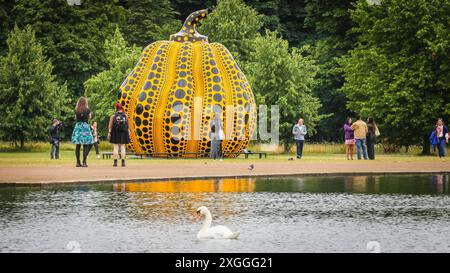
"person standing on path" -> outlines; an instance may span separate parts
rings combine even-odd
[[[368,133],[368,129],[367,124],[363,121],[362,120],[361,116],[359,116],[357,121],[356,122],[352,124],[351,128],[353,129],[357,148],[357,154],[358,160],[361,160],[361,149],[363,154],[364,160],[367,160],[366,135]]]
[[[50,156],[51,156],[51,159],[56,158],[54,159],[59,159],[60,137],[60,132],[64,126],[62,122],[57,119],[53,119],[52,125],[49,129],[48,131],[49,135],[49,140],[52,145]]]
[[[224,136],[223,126],[222,121],[220,117],[220,114],[215,112],[213,118],[211,122],[211,147],[210,158],[216,160],[214,159],[218,159],[221,161],[223,160],[222,147],[222,141],[225,137]]]
[[[350,117],[348,117],[343,127],[344,133],[344,137],[345,141],[346,149],[347,160],[353,160],[354,149],[355,143],[354,132],[352,128],[351,129],[352,123],[352,118]]]
[[[437,140],[438,154],[440,158],[441,158],[445,157],[445,153],[446,143],[448,143],[449,135],[448,127],[445,125],[442,118],[439,118],[436,125],[436,135],[438,142]]]
[[[368,132],[366,139],[367,143],[367,151],[369,160],[374,160],[375,158],[375,150],[376,136],[377,126],[375,123],[373,118],[371,117],[369,117],[367,122]]]
[[[120,145],[121,157],[121,166],[125,167],[126,150],[126,146],[130,141],[130,126],[128,118],[123,111],[123,106],[119,103],[115,103],[115,112],[110,118],[108,128],[108,139],[110,143],[114,144],[113,152],[114,160],[113,166],[117,167],[119,145]]]
[[[88,100],[84,97],[80,97],[77,102],[75,109],[76,115],[76,123],[73,131],[71,140],[76,146],[75,153],[77,162],[75,167],[88,167],[87,162],[86,162],[91,146],[94,142],[90,126],[88,122],[91,117],[91,113],[88,106]],[[83,145],[83,164],[81,164],[80,159],[81,145]]]
[[[97,122],[93,122],[93,125],[92,123],[91,128],[94,140],[94,145],[93,143],[96,153],[96,158],[98,159],[100,158],[99,149],[99,141],[97,127]]]
[[[298,160],[299,159],[303,158],[302,157],[304,143],[305,139],[305,135],[307,134],[307,128],[304,124],[304,120],[301,118],[297,121],[299,122],[295,125],[294,126],[292,132],[293,133],[296,144],[297,149],[296,151]]]

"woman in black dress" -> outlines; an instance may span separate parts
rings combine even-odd
[[[115,103],[115,113],[110,117],[108,129],[108,139],[110,143],[114,144],[113,154],[114,158],[114,162],[113,166],[117,167],[118,154],[119,144],[120,146],[122,163],[122,167],[125,167],[126,146],[130,141],[130,130],[128,117],[126,115],[123,111],[122,105],[119,103]]]
[[[368,132],[366,137],[367,149],[368,156],[369,160],[374,160],[375,158],[375,150],[376,136],[376,132],[377,128],[373,118],[371,117],[369,117],[367,123]]]

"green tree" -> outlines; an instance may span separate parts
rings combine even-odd
[[[43,139],[47,134],[46,130],[51,122],[52,118],[60,118],[64,111],[68,112],[65,106],[67,102],[67,89],[66,85],[59,85],[55,77],[52,73],[53,67],[50,61],[45,59],[42,47],[36,39],[34,32],[29,25],[22,30],[16,26],[10,34],[7,40],[8,50],[6,56],[1,58],[0,73],[0,114],[2,117],[0,124],[0,135],[2,139],[13,142],[17,147],[17,142],[20,142],[20,148],[24,147],[25,141],[30,140]]]
[[[393,144],[407,146],[422,143],[424,155],[429,153],[429,135],[435,124],[437,117],[442,116],[447,120],[450,116],[450,48],[450,22],[447,17],[450,12],[450,0],[397,0],[395,1],[381,1],[380,5],[369,6],[365,1],[359,1],[351,15],[356,25],[353,30],[360,35],[357,47],[340,61],[346,80],[342,90],[348,97],[348,108],[365,116],[373,116],[381,125],[381,132],[386,140]]]
[[[39,42],[44,46],[44,53],[51,59],[55,66],[55,72],[60,83],[66,81],[73,101],[83,93],[83,82],[88,79],[91,75],[103,70],[106,66],[105,58],[102,49],[105,39],[113,34],[116,27],[125,21],[125,10],[119,4],[119,0],[80,0],[81,5],[68,5],[67,0],[28,0],[16,2],[13,8],[11,18],[20,27],[31,25]]]
[[[127,11],[127,19],[126,24],[121,25],[121,29],[125,36],[126,40],[130,43],[143,47],[157,40],[167,40],[171,34],[175,33],[181,28],[181,21],[177,19],[177,12],[174,11],[169,0],[127,0],[122,3]]]
[[[179,20],[184,21],[187,17],[190,14],[195,11],[208,8],[211,8],[216,5],[217,1],[215,0],[171,0],[172,5],[174,8],[179,14]]]
[[[106,135],[109,117],[115,112],[113,106],[117,99],[119,86],[135,65],[141,53],[141,48],[134,46],[129,47],[118,29],[116,29],[113,37],[105,41],[103,49],[108,63],[108,69],[101,72],[93,76],[84,83],[85,89],[85,95],[89,100],[89,104],[91,111],[93,114],[93,120],[98,122],[98,131],[100,135]]]
[[[243,0],[220,0],[215,8],[208,16],[199,29],[200,33],[209,37],[209,42],[218,42],[226,46],[236,60],[241,61],[246,61],[248,56],[252,50],[252,40],[258,36],[262,23],[262,17],[252,8],[244,4]]]
[[[320,113],[326,114],[331,113],[332,115],[322,120],[319,125],[317,134],[315,138],[318,140],[335,141],[341,141],[343,138],[342,126],[347,116],[353,115],[346,107],[346,95],[339,91],[344,82],[343,74],[339,67],[337,60],[354,47],[355,38],[355,34],[350,32],[352,25],[349,10],[355,1],[312,0],[307,0],[305,8],[306,14],[305,21],[305,26],[311,29],[314,37],[314,41],[311,52],[319,68],[313,90],[314,94],[319,97],[322,103],[322,107]]]
[[[6,42],[8,34],[10,30],[10,14],[14,3],[12,1],[0,0],[0,56],[3,55],[7,48],[6,46]]]
[[[290,52],[287,41],[277,37],[276,33],[267,31],[266,36],[259,37],[254,40],[254,50],[250,54],[250,60],[246,65],[246,70],[258,104],[273,105],[278,105],[280,110],[280,125],[279,123],[280,136],[284,142],[285,151],[289,151],[289,145],[292,140],[292,128],[298,118],[303,118],[309,130],[309,135],[314,134],[316,125],[325,116],[319,114],[318,111],[321,106],[320,101],[312,93],[312,87],[317,70],[312,60],[303,56],[304,48],[301,49],[293,48]]]

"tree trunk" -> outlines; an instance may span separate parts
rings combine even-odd
[[[25,140],[24,136],[22,134],[20,141],[20,149],[23,149],[24,148],[24,144]]]
[[[431,154],[430,150],[431,146],[430,144],[429,137],[428,135],[424,135],[423,138],[423,144],[422,155],[429,155]]]
[[[289,153],[289,138],[285,138],[284,141],[284,151],[285,153]]]

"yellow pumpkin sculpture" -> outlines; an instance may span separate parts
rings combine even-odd
[[[170,41],[158,41],[145,48],[137,64],[120,87],[119,100],[128,116],[130,121],[131,132],[129,148],[136,154],[146,154],[156,156],[166,154],[172,157],[186,157],[207,156],[210,150],[210,124],[215,111],[222,117],[226,139],[222,142],[222,151],[226,157],[235,157],[247,146],[253,134],[256,120],[256,110],[254,97],[249,83],[228,50],[223,45],[216,43],[209,44],[207,37],[199,34],[195,29],[206,16],[207,10],[200,10],[189,15],[180,31],[170,36]]]

